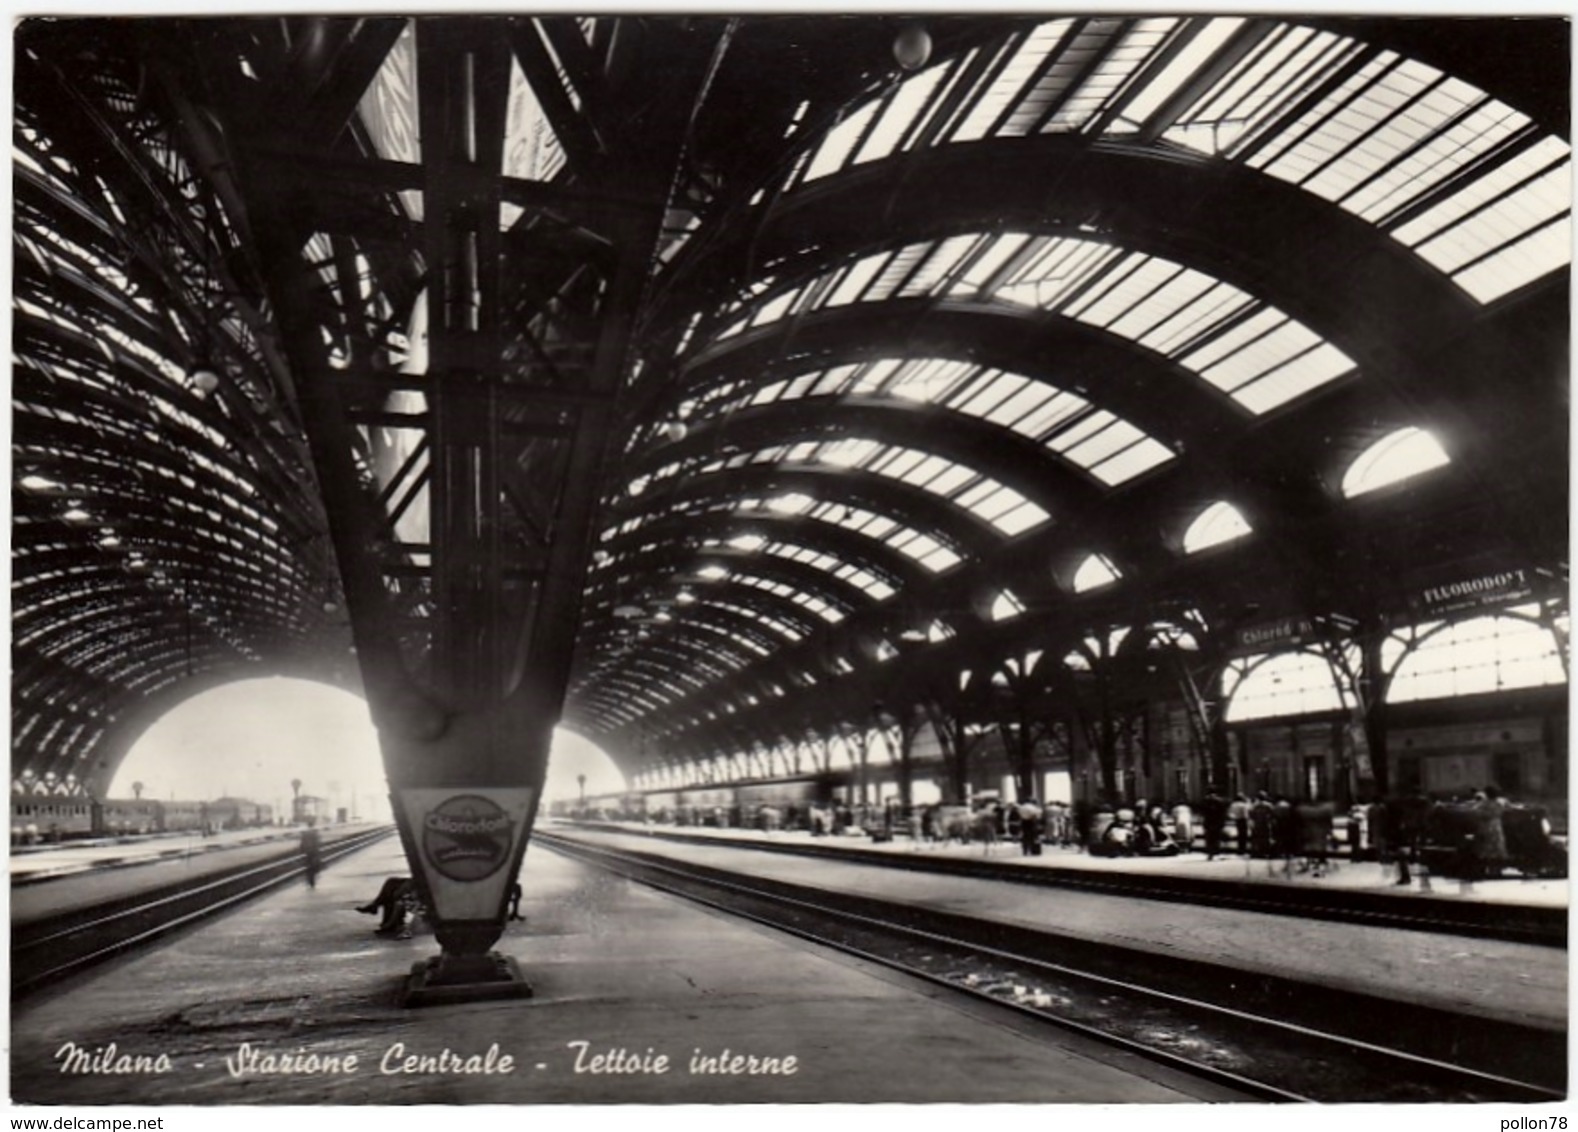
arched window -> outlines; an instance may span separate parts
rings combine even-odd
[[[1408,427],[1391,433],[1374,444],[1353,461],[1342,481],[1342,490],[1345,497],[1352,498],[1404,480],[1450,463],[1450,459],[1437,441],[1430,433],[1415,427]]]
[[[1306,652],[1296,652],[1271,656],[1251,657],[1233,662],[1223,676],[1223,692],[1230,700],[1226,716],[1228,722],[1294,716],[1318,712],[1344,710],[1348,706],[1338,692],[1330,662],[1322,655]]]
[[[996,598],[991,608],[991,619],[995,622],[1002,621],[1019,615],[1024,612],[1024,605],[1011,590],[1004,589]]]
[[[1102,555],[1094,554],[1087,557],[1076,572],[1073,581],[1074,593],[1082,593],[1108,585],[1118,580],[1121,576],[1109,560]]]
[[[1388,669],[1401,658],[1388,695],[1388,702],[1406,702],[1562,684],[1568,682],[1554,633],[1527,616],[1501,615],[1476,618],[1449,624],[1435,623],[1419,627],[1417,644],[1404,656],[1408,641],[1401,633],[1383,643],[1382,662]],[[1532,607],[1507,613],[1534,613]]]
[[[1183,546],[1185,553],[1190,554],[1237,539],[1252,533],[1252,529],[1237,508],[1225,501],[1218,501],[1205,509],[1191,524],[1183,536]]]

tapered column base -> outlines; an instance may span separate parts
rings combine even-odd
[[[441,954],[415,964],[406,983],[401,1004],[409,1007],[512,998],[530,998],[533,992],[514,959],[494,951],[483,955]]]

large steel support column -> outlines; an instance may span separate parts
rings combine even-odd
[[[723,22],[631,23],[592,71],[570,80],[545,63],[543,20],[420,18],[414,21],[414,94],[421,164],[378,159],[344,129],[395,38],[388,27],[312,22],[265,59],[261,39],[209,42],[194,24],[199,80],[173,56],[160,73],[183,110],[184,124],[230,213],[249,230],[325,503],[369,704],[378,730],[402,843],[442,951],[413,970],[407,1001],[440,1001],[530,993],[513,962],[494,951],[540,801],[553,729],[561,714],[607,459],[619,436],[618,403],[667,205],[680,176],[687,126],[722,44]],[[547,116],[535,124],[559,135],[571,162],[549,182],[504,175],[511,116],[526,104],[510,91],[519,65]],[[642,109],[623,121],[584,121],[561,85],[573,81],[608,88]],[[423,333],[402,373],[391,374],[386,339],[390,308],[409,310],[414,295]],[[421,437],[398,451],[399,472],[380,485],[368,456],[370,436],[393,429]],[[364,256],[373,279],[326,289],[308,241],[330,240],[339,276]],[[421,216],[397,217],[396,194],[420,193]],[[505,197],[525,212],[507,231],[502,221]],[[247,53],[256,82],[237,75],[235,52]]]

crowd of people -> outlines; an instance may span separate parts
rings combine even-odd
[[[1333,801],[1295,799],[1266,790],[1231,795],[1211,789],[1198,801],[1163,804],[1146,800],[1104,802],[1004,801],[994,794],[975,798],[972,804],[935,803],[904,808],[893,798],[877,804],[850,804],[838,801],[744,807],[687,807],[640,816],[643,821],[659,824],[807,831],[814,836],[865,836],[878,843],[906,837],[917,850],[952,842],[980,843],[987,854],[1015,842],[1024,856],[1039,856],[1048,845],[1104,856],[1169,856],[1200,851],[1210,861],[1227,855],[1266,861],[1268,871],[1326,876],[1337,857],[1377,860],[1396,870],[1396,884],[1405,885],[1430,872],[1446,872],[1471,884],[1515,866],[1526,875],[1565,875],[1565,848],[1552,840],[1541,810],[1514,806],[1493,786],[1469,794],[1431,798],[1419,790],[1339,809]]]

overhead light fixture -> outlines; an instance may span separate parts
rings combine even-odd
[[[192,369],[189,376],[197,395],[201,398],[205,398],[216,390],[220,383],[220,377],[214,367],[206,363],[197,363]]]
[[[32,494],[38,494],[42,495],[57,494],[65,490],[62,485],[37,472],[30,472],[22,477],[19,482],[22,489]]]
[[[681,420],[671,420],[663,426],[664,434],[670,442],[677,443],[684,440],[688,434],[688,426]]]
[[[929,60],[932,49],[931,37],[922,24],[908,23],[901,27],[893,43],[893,55],[900,67],[907,71],[915,71],[925,66]]]
[[[78,527],[94,523],[93,516],[77,501],[72,501],[66,510],[62,513],[61,518],[68,523]]]

